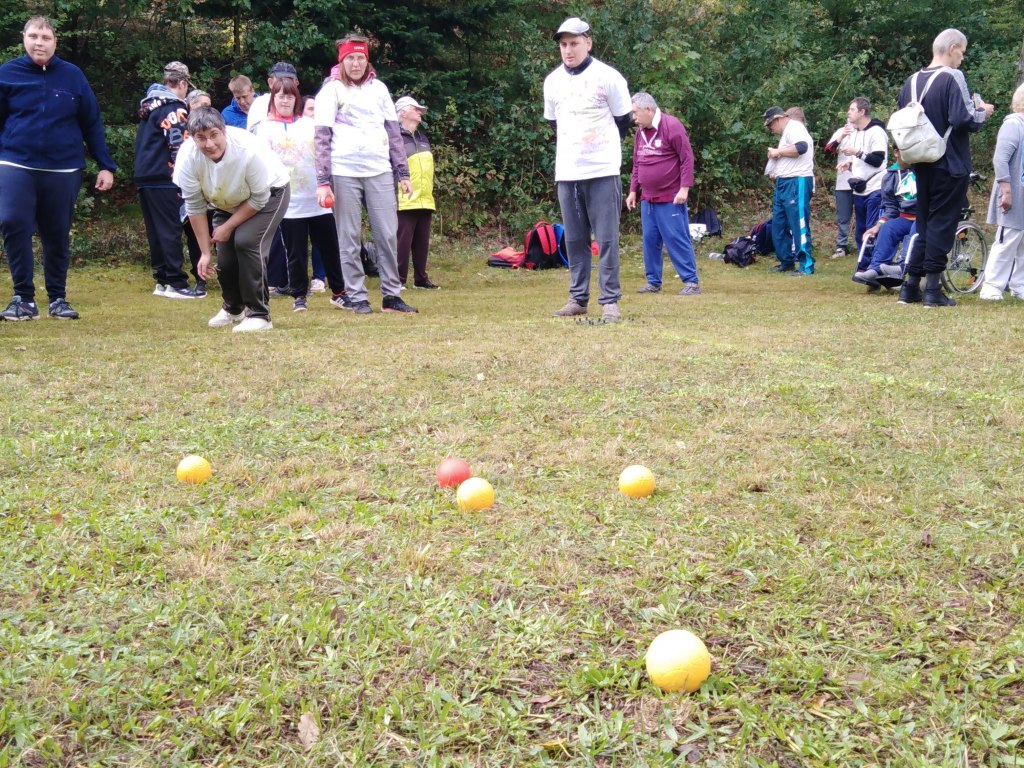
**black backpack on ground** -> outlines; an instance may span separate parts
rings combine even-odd
[[[756,262],[758,251],[754,239],[748,236],[739,236],[725,246],[723,261],[741,267],[746,267]]]

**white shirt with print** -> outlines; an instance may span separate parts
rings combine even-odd
[[[577,181],[619,175],[623,156],[621,138],[614,118],[631,112],[631,101],[626,80],[617,70],[593,58],[588,67],[580,74],[571,74],[562,65],[548,75],[544,82],[544,118],[557,121],[557,142],[555,172],[555,181]]]
[[[300,117],[294,122],[288,123],[269,117],[259,123],[256,130],[256,136],[267,144],[289,171],[291,182],[290,204],[284,218],[289,219],[307,218],[322,215],[329,212],[316,203],[317,184],[314,163],[314,121],[307,117]]]
[[[366,178],[392,172],[388,134],[384,122],[398,120],[388,89],[384,83],[375,78],[360,86],[346,86],[340,80],[332,79],[325,83],[315,98],[315,126],[332,128],[331,162],[333,175],[361,178]]]

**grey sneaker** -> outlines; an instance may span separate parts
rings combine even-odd
[[[877,280],[879,276],[879,273],[872,269],[855,272],[852,278],[853,281],[865,285],[878,285]]]
[[[697,283],[687,282],[689,283],[684,283],[683,289],[679,291],[677,295],[681,296],[700,295],[702,291]]]
[[[352,302],[352,310],[357,314],[371,314],[372,310],[368,300]]]
[[[294,297],[293,308],[293,312],[303,312],[307,311],[308,307],[308,302],[306,296]]]
[[[157,296],[164,296],[167,286],[163,284],[157,283],[152,294],[152,295]]]
[[[893,264],[882,264],[880,268],[883,276],[887,277],[902,278],[903,274],[903,271],[901,266]]]
[[[838,246],[831,256],[831,259],[835,260],[838,259],[845,258],[847,254],[846,250],[843,248],[838,248]]]
[[[38,320],[40,316],[38,308],[34,301],[23,301],[20,296],[14,295],[6,309],[0,315],[0,320],[9,321]]]
[[[637,291],[637,293],[642,294],[650,294],[657,293],[661,291],[661,286],[656,286],[648,282],[646,285]]]
[[[552,316],[557,317],[570,317],[586,315],[587,313],[587,307],[578,303],[574,300],[570,300],[567,304],[560,309],[552,313]]]
[[[48,309],[49,316],[57,319],[66,320],[74,320],[79,318],[79,313],[72,308],[64,298],[59,298],[50,303]]]
[[[621,313],[616,303],[612,303],[603,305],[602,316],[602,320],[606,322],[618,322],[621,318]]]

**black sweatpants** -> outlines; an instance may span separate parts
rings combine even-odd
[[[917,186],[917,237],[907,261],[906,274],[916,278],[943,272],[947,264],[947,256],[954,246],[955,234],[960,221],[962,211],[967,201],[968,176],[952,176],[946,171],[931,164],[916,164],[914,168]]]
[[[152,271],[154,279],[158,284],[171,286],[176,289],[188,288],[188,280],[183,268],[182,227],[180,216],[181,200],[179,190],[175,187],[140,187],[138,191],[149,246]]]
[[[309,284],[308,266],[309,260],[309,240],[319,249],[328,284],[333,294],[345,292],[344,280],[341,268],[336,223],[333,213],[327,212],[322,215],[303,218],[283,219],[281,228],[287,252],[288,282],[290,293],[293,297],[304,297],[308,294]]]

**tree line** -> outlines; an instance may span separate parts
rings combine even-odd
[[[58,54],[82,67],[98,95],[122,182],[130,177],[135,110],[148,84],[157,79],[165,62],[176,59],[187,62],[197,82],[222,107],[231,99],[226,84],[233,75],[246,74],[262,91],[270,64],[283,59],[297,65],[303,93],[315,93],[334,60],[334,40],[354,30],[374,40],[371,60],[394,96],[411,93],[430,107],[424,123],[434,142],[441,225],[448,232],[465,232],[502,223],[517,231],[556,212],[552,174],[555,141],[542,115],[542,80],[560,61],[551,33],[566,16],[581,15],[594,28],[594,55],[621,70],[633,91],[646,90],[687,125],[695,150],[697,175],[693,206],[716,205],[761,186],[764,152],[770,140],[759,119],[767,105],[802,106],[812,134],[821,144],[841,122],[852,97],[867,96],[883,120],[894,107],[900,84],[909,73],[929,62],[931,39],[945,27],[956,26],[970,38],[963,68],[972,87],[998,106],[996,118],[974,141],[979,166],[986,163],[1002,113],[1006,113],[1024,61],[1020,23],[1024,2],[983,0],[745,0],[624,0],[588,3],[544,3],[537,0],[407,0],[401,3],[340,0],[67,0],[43,6],[0,0],[0,24],[6,29],[7,59],[21,54],[20,31],[28,14],[49,15],[58,26]]]

